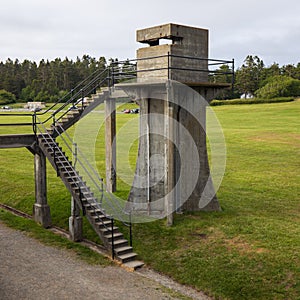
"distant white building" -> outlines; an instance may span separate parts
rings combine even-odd
[[[30,110],[42,109],[46,107],[45,102],[27,102],[27,104],[23,107]]]
[[[243,94],[239,97],[242,99],[251,99],[255,97],[250,93],[249,94],[247,93],[248,94]]]

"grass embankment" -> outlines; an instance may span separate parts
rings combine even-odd
[[[300,160],[300,101],[288,103],[234,106],[222,106],[214,108],[224,130],[227,148],[227,164],[226,173],[218,194],[223,211],[216,213],[199,213],[176,215],[174,227],[166,228],[163,220],[151,223],[135,224],[133,229],[135,250],[146,263],[155,269],[171,276],[180,282],[193,286],[214,296],[230,299],[300,299]],[[2,169],[0,194],[0,202],[13,206],[30,214],[34,200],[33,159],[29,151],[22,149],[0,149],[0,161]],[[54,224],[67,229],[70,210],[70,196],[49,165],[48,180],[48,197]],[[99,157],[105,152],[101,128],[97,141]],[[136,116],[119,114],[117,119],[119,127]],[[119,194],[125,196],[130,186],[119,180]],[[88,238],[97,240],[90,226],[85,222],[85,233]],[[135,156],[136,145],[131,148],[131,166]],[[97,165],[103,169],[102,157]],[[120,148],[126,137],[118,142]]]

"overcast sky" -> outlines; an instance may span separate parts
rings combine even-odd
[[[113,1],[93,0],[1,0],[0,17],[0,35],[1,39],[0,60],[4,61],[8,58],[21,60],[28,59],[38,61],[43,58],[51,60],[57,57],[75,59],[85,54],[98,58],[102,56],[123,59],[135,57],[135,50],[140,46],[135,40],[135,30],[167,23],[174,23],[210,29],[210,58],[229,59],[235,58],[236,66],[240,65],[248,54],[257,55],[268,65],[276,62],[282,65],[300,63],[300,0],[194,0],[151,0],[147,1],[139,0],[117,0]]]

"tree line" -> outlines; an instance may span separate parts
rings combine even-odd
[[[4,62],[0,61],[0,104],[5,99],[6,103],[15,101],[20,102],[36,101],[47,102],[55,102],[79,83],[98,69],[105,69],[107,63],[105,57],[101,57],[98,59],[85,54],[82,58],[77,57],[75,61],[71,60],[66,57],[64,60],[57,58],[52,61],[42,59],[38,65],[36,62],[28,60],[21,62],[17,59],[14,61],[8,59]]]
[[[297,66],[290,64],[280,67],[277,63],[274,63],[270,66],[266,67],[263,61],[257,56],[248,55],[245,60],[243,65],[236,71],[236,89],[239,94],[252,95],[261,98],[270,98],[281,97],[300,96],[300,62]]]
[[[274,63],[269,66],[265,66],[264,61],[257,56],[248,55],[245,59],[243,64],[235,71],[234,88],[232,91],[225,90],[219,95],[218,99],[230,99],[244,97],[244,98],[251,97],[270,99],[281,97],[295,97],[300,96],[300,62],[296,66],[292,64],[285,65],[280,67],[278,63]],[[213,82],[222,83],[231,83],[232,79],[231,75],[225,73],[230,73],[230,68],[226,65],[222,65],[217,72],[209,79]]]
[[[98,59],[84,54],[82,58],[77,57],[74,61],[67,58],[63,60],[59,58],[51,61],[42,59],[38,64],[29,60],[25,60],[21,63],[17,58],[15,61],[8,59],[4,62],[0,61],[0,104],[14,102],[26,102],[30,101],[55,102],[96,70],[105,69],[107,66],[107,61],[103,56]],[[223,99],[238,98],[242,95],[246,96],[254,96],[264,98],[286,97],[293,96],[300,96],[300,62],[296,65],[289,64],[280,67],[276,62],[269,66],[265,66],[264,62],[257,56],[248,55],[241,66],[235,71],[235,82],[233,91],[225,91],[218,97]],[[210,79],[213,82],[232,83],[232,77],[228,74],[230,71],[228,65],[222,65]],[[119,61],[110,59],[110,62]]]

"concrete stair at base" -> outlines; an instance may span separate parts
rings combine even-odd
[[[56,124],[56,128],[52,123],[51,129],[47,129],[47,133],[38,136],[39,146],[54,168],[66,187],[70,192],[79,207],[84,211],[87,218],[102,241],[104,245],[108,250],[112,249],[112,238],[114,242],[114,255],[116,260],[126,267],[133,270],[143,266],[144,263],[136,259],[137,255],[119,230],[115,225],[112,229],[112,218],[103,210],[89,187],[73,166],[55,139],[60,134],[78,121],[82,117],[91,111],[108,97],[108,91],[94,95],[89,99],[84,102],[83,107],[68,111],[66,115]]]

